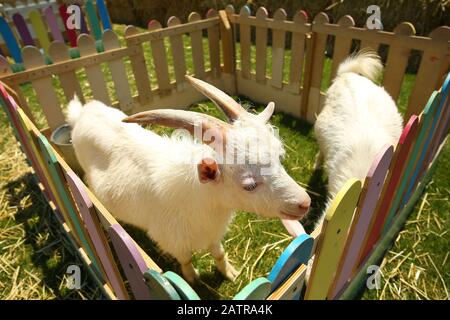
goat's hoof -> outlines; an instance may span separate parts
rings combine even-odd
[[[193,284],[199,279],[199,273],[197,269],[193,268],[191,270],[183,272],[183,276],[188,283]]]
[[[238,276],[240,272],[235,269],[230,263],[227,263],[225,270],[219,270],[227,279],[231,281],[235,281]]]

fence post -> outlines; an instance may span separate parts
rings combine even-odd
[[[232,27],[230,22],[228,18],[228,14],[234,13],[234,9],[230,5],[224,10],[219,10],[220,26],[220,31],[222,47],[223,57],[223,65],[224,63],[223,72],[232,76],[231,94],[237,93],[236,74],[236,64],[234,44],[234,36]]]

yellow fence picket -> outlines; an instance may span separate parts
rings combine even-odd
[[[138,100],[141,105],[144,105],[152,101],[151,87],[145,58],[142,44],[130,44],[128,41],[128,37],[139,33],[138,29],[133,26],[127,26],[125,30],[125,38],[128,47],[133,47],[136,51],[135,55],[130,56],[130,60],[133,73],[138,93]]]
[[[406,69],[408,61],[410,54],[410,49],[402,46],[401,44],[393,43],[389,48],[389,52],[385,69],[383,81],[383,85],[386,90],[392,97],[396,101],[399,95],[403,79]],[[411,36],[415,34],[415,29],[412,24],[407,22],[403,22],[394,29],[394,33],[400,37],[407,37]]]
[[[47,76],[31,82],[32,86],[36,93],[39,102],[42,107],[44,115],[47,120],[48,125],[52,131],[61,125],[65,123],[65,121],[58,98],[53,86],[51,76]],[[26,69],[31,69],[45,65],[45,60],[42,54],[38,48],[31,46],[27,46],[23,48],[22,55]]]
[[[336,75],[337,69],[341,62],[349,55],[351,48],[352,42],[352,38],[344,36],[336,36],[335,39],[333,58],[332,57],[331,79],[333,79]],[[346,28],[353,27],[355,24],[353,19],[350,15],[345,15],[339,19],[337,24],[342,28]]]
[[[112,79],[117,96],[119,104],[121,110],[126,111],[130,110],[133,106],[134,102],[131,93],[126,70],[124,62],[122,58],[113,59],[108,62],[109,67],[111,74]],[[115,49],[120,48],[120,44],[117,35],[111,30],[106,30],[103,34],[103,45],[105,51],[109,51]]]
[[[344,185],[333,200],[327,211],[323,224],[309,280],[305,295],[305,299],[310,300],[319,300],[326,299],[334,278],[336,269],[339,263],[339,260],[343,251],[353,215],[355,211],[362,188],[361,181],[356,179],[350,179]]]
[[[270,84],[276,88],[282,89],[283,84],[283,74],[284,60],[286,32],[283,30],[273,29],[272,34],[272,74]],[[282,22],[286,20],[287,15],[284,9],[278,9],[274,15],[274,22],[282,24]]]
[[[97,100],[101,101],[107,105],[111,105],[111,101],[108,92],[104,74],[103,73],[100,64],[96,64],[94,65],[90,65],[85,67],[86,76],[88,81],[94,98]],[[81,57],[95,55],[97,52],[94,39],[89,35],[85,34],[81,34],[78,38],[77,42]]]

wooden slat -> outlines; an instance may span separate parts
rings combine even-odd
[[[270,281],[263,277],[261,277],[254,280],[248,284],[238,293],[236,295],[232,300],[264,300],[269,294],[271,285]]]
[[[281,89],[283,86],[284,57],[285,51],[286,32],[282,30],[278,30],[274,29],[272,32],[272,73],[270,83],[273,87]],[[287,15],[284,9],[278,9],[274,15],[274,20],[280,23],[285,22]]]
[[[194,70],[194,74],[196,78],[203,79],[205,76],[204,57],[202,37],[202,32],[197,30],[190,32],[191,45],[193,60]],[[202,17],[198,13],[193,12],[189,15],[188,20],[189,22],[200,21]]]
[[[448,73],[441,90],[443,93],[443,95],[447,97],[444,102],[443,111],[437,127],[433,143],[432,149],[429,156],[428,160],[429,164],[433,160],[438,149],[444,137],[448,132],[446,129],[450,120],[450,105],[449,107],[450,99],[450,93],[449,95],[450,87],[450,73]]]
[[[46,54],[48,54],[48,50],[50,45],[50,41],[48,37],[48,32],[46,26],[43,21],[40,12],[36,11],[31,11],[28,16],[29,20],[30,20],[38,40],[41,48],[43,49]]]
[[[401,46],[423,51],[428,49],[432,46],[434,41],[428,37],[416,36],[401,38],[396,37],[394,33],[380,30],[370,30],[370,33],[364,28],[353,27],[346,29],[342,29],[339,25],[328,23],[317,25],[313,25],[313,31],[325,35],[340,36],[344,36],[363,41],[369,40],[370,42],[381,43],[391,45],[398,42]],[[438,53],[441,50],[448,53],[450,49],[450,45],[444,39],[441,43],[443,47],[434,47],[434,51]],[[441,28],[450,28],[448,27],[438,27]]]
[[[355,264],[358,264],[359,253],[377,205],[390,164],[393,156],[394,150],[393,146],[385,145],[374,160],[365,180],[358,204],[349,233],[336,273],[336,277],[330,290],[328,297],[335,298],[337,295],[352,277],[355,269]]]
[[[35,45],[34,41],[31,35],[26,22],[23,16],[19,13],[15,13],[13,16],[13,21],[20,36],[22,40],[24,46],[29,45]]]
[[[104,75],[99,64],[94,64],[85,67],[88,82],[89,82],[92,93],[95,99],[101,101],[107,105],[111,105],[111,101],[109,97]],[[78,37],[78,46],[80,53],[81,57],[86,56],[92,55],[96,54],[96,48],[94,39],[90,35],[82,34]]]
[[[361,182],[356,179],[350,179],[344,185],[333,200],[327,211],[325,219],[323,223],[320,239],[317,245],[316,253],[305,295],[305,299],[310,300],[326,299],[336,271],[345,243],[352,219],[361,191]]]
[[[264,84],[266,83],[266,66],[267,44],[267,37],[268,31],[267,27],[258,26],[256,29],[256,67],[255,65],[256,81]],[[256,13],[256,19],[262,22],[266,20],[268,15],[267,11],[264,7],[260,7]]]
[[[375,41],[370,39],[365,39],[360,41],[359,51],[360,50],[367,48],[365,49],[370,49],[373,51],[378,52],[379,44],[380,43]],[[369,34],[373,32],[377,32],[374,30],[368,30],[364,31],[367,32]]]
[[[143,274],[147,271],[146,263],[135,246],[133,241],[123,228],[118,224],[113,224],[108,230],[110,236],[123,270],[127,278],[135,299],[140,300],[150,300],[152,296],[145,283]]]
[[[413,89],[410,95],[407,110],[405,116],[406,120],[413,114],[418,114],[426,103],[430,95],[434,89],[437,89],[442,78],[443,72],[447,72],[449,67],[446,57],[448,54],[445,49],[450,39],[450,27],[446,26],[444,27],[439,27],[430,33],[431,40],[428,48],[426,48],[423,54]]]
[[[320,114],[320,91],[324,64],[327,35],[325,34],[315,33],[312,40],[313,44],[312,55],[312,61],[307,61],[306,64],[310,63],[311,80],[309,90],[305,91],[309,93],[307,108],[307,114],[306,119],[311,123],[315,123],[316,114]],[[324,13],[319,13],[314,19],[312,30],[314,31],[319,26],[328,23],[328,16]]]
[[[207,33],[208,37],[209,49],[210,65],[212,76],[217,79],[220,75],[221,68],[220,57],[220,53],[219,30],[219,25],[215,25],[207,28]],[[218,16],[217,12],[211,8],[207,13],[207,18],[210,18]]]
[[[67,24],[67,20],[69,19],[69,16],[67,12],[67,7],[64,3],[59,6],[59,13],[63,23],[63,25],[65,29],[67,37],[72,48],[73,47],[77,47],[77,38],[76,31],[73,29],[69,28]]]
[[[288,32],[296,33],[305,34],[311,31],[311,24],[303,25],[298,25],[291,21],[286,21],[280,22],[269,18],[265,21],[261,21],[257,19],[257,18],[253,16],[249,16],[248,19],[242,19],[240,15],[234,14],[230,16],[230,21],[235,24],[235,23],[240,24],[246,24],[257,27],[266,27],[273,30],[278,30]]]
[[[102,63],[121,57],[125,57],[135,55],[138,50],[134,47],[116,49],[106,52],[88,54],[79,58],[61,63],[56,63],[49,65],[44,65],[9,75],[3,76],[0,79],[8,84],[13,85],[21,84],[45,77],[71,70],[75,70],[84,67],[97,66]],[[88,35],[82,35],[88,37]]]
[[[94,5],[92,0],[87,0],[85,6],[85,8],[90,27],[91,32],[96,40],[101,40],[102,38],[102,33],[99,21],[96,12]]]
[[[59,209],[67,211],[66,222],[73,227],[72,231],[77,233],[81,243],[93,264],[95,271],[100,278],[105,278],[104,271],[93,245],[82,220],[76,208],[71,200],[67,187],[63,179],[61,170],[48,140],[39,132],[33,132],[34,136],[37,140],[40,150],[47,165],[48,171],[50,175],[48,178],[52,180],[56,189],[55,191],[62,202]]]
[[[402,175],[406,166],[406,162],[412,146],[416,138],[419,126],[419,117],[413,115],[406,125],[400,137],[390,166],[389,171],[380,196],[380,200],[375,208],[375,212],[371,221],[365,237],[362,242],[360,251],[358,255],[358,261],[354,266],[354,272],[367,256],[374,244],[377,240],[385,221]]]
[[[172,88],[170,82],[166,52],[163,38],[150,41],[152,52],[153,61],[156,75],[158,83],[159,93],[161,95],[166,95],[170,93]],[[161,24],[156,20],[151,20],[148,25],[149,31],[158,30],[162,28]]]
[[[21,53],[20,48],[7,22],[4,17],[0,16],[0,34],[4,40],[6,44],[8,50],[11,56],[12,56],[16,63],[21,63],[23,62]]]
[[[65,119],[61,110],[61,106],[53,86],[51,76],[47,76],[47,77],[32,81],[31,83],[36,93],[37,97],[50,128],[54,130],[61,125],[65,123]],[[28,46],[24,48],[22,53],[25,67],[29,69],[45,65],[45,61],[40,51],[35,47]]]
[[[9,92],[10,94],[14,94],[14,98],[28,117],[34,122],[34,118],[29,108],[28,104],[24,95],[19,85],[15,84],[8,84],[7,86],[5,82],[5,85],[10,89]],[[13,76],[13,74],[11,66],[6,58],[0,55],[0,80],[3,81],[4,77]]]
[[[405,197],[402,203],[402,205],[406,203],[409,199],[412,193],[414,188],[419,181],[419,176],[422,171],[425,159],[430,147],[430,141],[431,141],[437,124],[442,115],[442,111],[444,106],[445,101],[447,98],[447,92],[439,91],[435,98],[436,102],[435,103],[434,110],[430,111],[432,112],[429,127],[425,133],[424,141],[417,158],[417,162],[410,181],[408,186],[406,190]]]
[[[235,54],[234,45],[233,32],[229,19],[228,21],[228,16],[227,11],[223,10],[219,10],[220,26],[220,31],[223,57],[223,72],[229,74],[233,74],[236,68],[235,63]],[[231,7],[226,7],[230,8],[231,11]]]
[[[58,23],[52,7],[49,6],[43,10],[44,15],[46,19],[46,22],[49,28],[52,35],[54,41],[58,41],[64,43],[64,38],[58,25]]]
[[[292,33],[291,46],[291,61],[289,75],[289,83],[288,88],[289,92],[297,94],[300,93],[301,82],[302,78],[303,68],[303,62],[305,58],[305,52],[306,38],[304,34],[296,33]],[[293,23],[300,25],[304,25],[308,22],[308,17],[305,11],[299,9],[293,17]]]
[[[388,216],[383,230],[387,230],[398,210],[402,208],[409,198],[411,191],[415,188],[416,184],[415,178],[416,176],[416,170],[420,165],[421,156],[432,122],[434,115],[440,104],[440,100],[441,96],[439,92],[435,91],[431,96],[428,103],[423,112],[421,117],[423,117],[417,138],[408,161],[408,165],[405,171],[399,188]]]
[[[332,61],[331,74],[331,79],[335,78],[338,68],[341,63],[350,53],[352,42],[352,38],[339,36],[336,36],[335,39],[334,49]],[[354,27],[355,23],[352,17],[347,14],[339,19],[338,24],[341,28],[345,28]]]
[[[116,265],[106,237],[102,229],[96,213],[95,208],[88,196],[81,181],[73,171],[65,172],[64,170],[64,174],[75,202],[86,226],[87,230],[104,269],[108,279],[117,296],[118,299],[128,299],[128,295],[122,279]]]
[[[104,32],[105,31],[108,30],[112,30],[112,28],[110,19],[108,11],[105,3],[104,0],[96,0],[96,3],[98,11],[103,27]]]
[[[75,93],[81,101],[85,102],[83,94],[78,80],[76,76],[74,71],[70,70],[66,72],[57,74],[59,79],[66,98],[69,102],[74,96]],[[55,41],[50,46],[49,51],[49,55],[53,63],[59,63],[71,60],[69,53],[68,48],[63,42],[59,42]]]
[[[126,111],[130,110],[133,106],[133,101],[131,93],[127,75],[125,65],[121,57],[114,60],[110,60],[108,63],[111,74],[112,79],[121,110]],[[120,48],[120,44],[117,35],[111,30],[106,30],[103,34],[103,42],[104,50],[107,51]]]
[[[383,85],[386,90],[391,96],[395,101],[397,101],[408,62],[409,57],[410,53],[410,49],[399,46],[394,43],[389,48],[389,52],[385,69],[383,81]],[[407,37],[411,36],[415,34],[415,30],[412,24],[407,22],[403,22],[394,29],[394,33],[399,37]]]
[[[285,282],[300,265],[307,265],[312,253],[312,249],[314,244],[314,239],[310,236],[306,234],[301,234],[292,241],[283,252],[277,260],[269,274],[268,279],[272,283],[271,290],[272,292],[278,289],[281,284]],[[300,290],[298,290],[297,301],[299,297]]]
[[[269,296],[266,300],[299,300],[300,295],[303,287],[307,269],[306,265],[302,264],[294,271],[286,281],[273,292]]]
[[[244,23],[239,24],[240,32],[240,40],[241,62],[241,73],[244,78],[250,79],[251,67],[251,25]],[[248,6],[243,6],[240,11],[240,21],[244,21],[246,19],[250,16],[251,12]]]
[[[171,28],[157,29],[129,36],[126,40],[130,44],[136,44],[172,36],[177,35],[182,35],[189,32],[197,30],[202,30],[219,24],[219,17],[214,17],[212,18],[204,19],[200,21],[189,22],[172,27]],[[226,12],[223,13],[226,15]]]
[[[183,42],[182,35],[174,35],[169,38],[171,46],[173,60],[173,64],[175,75],[177,87],[178,91],[184,90],[187,86],[185,78],[186,72],[186,66],[184,46]],[[168,27],[176,26],[181,24],[181,21],[176,17],[173,16],[169,18],[167,23]]]

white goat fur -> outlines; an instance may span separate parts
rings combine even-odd
[[[315,125],[315,133],[320,147],[320,151],[316,161],[317,168],[323,160],[328,173],[328,189],[329,197],[333,198],[347,180],[353,177],[364,180],[374,159],[384,145],[387,144],[396,146],[402,131],[402,117],[398,111],[395,103],[391,97],[384,89],[373,82],[381,70],[382,66],[380,59],[375,53],[368,51],[362,51],[357,54],[349,57],[339,66],[336,77],[328,90],[323,109],[318,116]]]
[[[192,251],[209,249],[216,261],[218,269],[232,280],[238,274],[227,261],[226,256],[220,243],[232,218],[233,212],[237,210],[251,211],[267,217],[279,217],[280,208],[292,207],[298,205],[299,197],[305,192],[285,171],[278,160],[274,174],[269,177],[258,177],[265,182],[254,192],[244,191],[235,178],[244,170],[255,170],[250,166],[235,166],[221,165],[221,183],[199,183],[196,164],[204,157],[216,158],[215,151],[209,146],[193,140],[190,135],[180,135],[173,137],[161,136],[143,128],[137,124],[121,122],[126,116],[123,112],[106,106],[98,101],[89,102],[83,108],[79,100],[75,99],[69,103],[68,121],[72,128],[72,141],[78,160],[85,171],[89,186],[97,197],[116,218],[139,227],[147,231],[149,236],[157,242],[161,249],[171,254],[181,263],[183,274],[187,280],[193,281],[197,273],[190,263]],[[274,136],[270,125],[258,122],[256,116],[250,115],[234,122],[228,136],[234,135],[238,144],[245,141],[245,137],[251,141],[266,139],[259,142],[258,156],[262,158],[271,152],[284,153],[282,143]],[[270,135],[271,144],[266,140]]]

